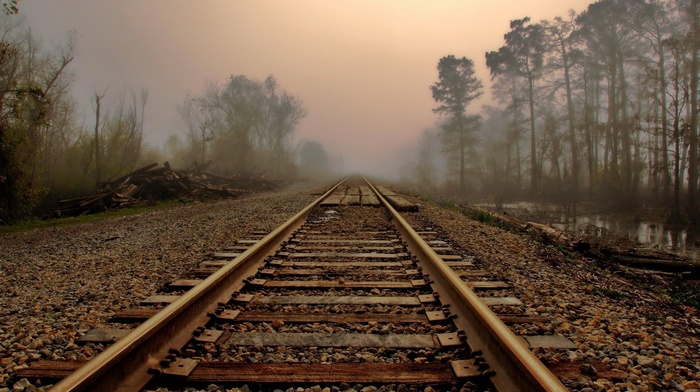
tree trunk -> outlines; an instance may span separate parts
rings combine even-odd
[[[518,114],[519,108],[518,104],[515,98],[513,100],[513,129],[515,148],[516,158],[516,188],[519,192],[522,187],[522,172],[520,150],[520,135]]]
[[[657,45],[659,49],[659,65],[658,69],[660,81],[660,90],[659,94],[661,98],[660,106],[661,126],[661,160],[662,190],[662,202],[666,203],[668,202],[671,189],[671,179],[669,171],[668,136],[667,98],[666,95],[667,86],[665,70],[665,60],[663,42],[659,34],[657,41]]]
[[[460,119],[458,127],[459,125],[460,146],[459,144],[460,152],[459,150],[460,156],[460,164],[459,183],[460,195],[464,198],[465,190],[465,155],[464,151],[465,145],[463,124]]]
[[[561,46],[564,69],[565,82],[567,101],[569,132],[569,138],[571,153],[571,167],[572,171],[571,188],[571,194],[574,200],[576,200],[578,191],[579,173],[578,150],[575,129],[575,116],[571,90],[570,75],[570,68],[568,55],[564,41],[561,39]]]
[[[609,181],[614,181],[619,179],[618,158],[618,134],[619,130],[618,111],[617,83],[617,75],[616,52],[613,50],[609,52],[608,76],[609,80],[608,87],[608,123],[609,135],[606,135],[606,144],[609,150],[609,163],[607,177]]]
[[[535,113],[534,106],[534,79],[531,75],[528,79],[529,85],[529,92],[528,90],[529,98],[530,122],[530,134],[531,144],[530,148],[531,152],[531,189],[534,195],[539,191],[539,174],[537,162],[536,147]]]
[[[516,141],[516,154],[517,176],[517,188],[518,190],[522,189],[522,161],[520,147],[520,138],[521,137],[517,136]]]
[[[621,114],[621,119],[619,127],[621,142],[622,163],[623,167],[622,175],[623,179],[622,183],[625,196],[632,197],[631,191],[633,184],[632,171],[633,167],[632,162],[632,153],[631,133],[632,125],[629,120],[628,116],[627,101],[627,85],[624,70],[624,62],[622,57],[622,53],[618,51],[618,59],[617,64],[618,68],[619,92],[619,107]]]
[[[674,177],[672,210],[671,215],[669,218],[669,222],[674,223],[679,223],[681,219],[680,213],[681,173],[680,163],[681,147],[681,141],[678,117],[677,115],[674,124],[675,154],[673,175]],[[678,112],[677,108],[675,112]]]
[[[601,101],[601,79],[595,77],[594,82],[594,93],[593,100],[594,98],[593,115],[593,122],[594,130],[593,135],[594,141],[593,146],[594,160],[593,173],[597,178],[599,170],[598,165],[600,161],[600,149],[599,149],[601,133],[599,127],[600,121]]]
[[[691,33],[693,38],[691,42],[690,81],[690,120],[688,125],[689,137],[688,187],[688,199],[690,215],[693,223],[697,224],[700,220],[700,212],[697,201],[698,188],[698,111],[700,108],[698,105],[698,71],[700,73],[698,53],[700,50],[700,28],[700,0],[691,0],[688,14],[691,18]]]
[[[96,119],[94,132],[95,136],[95,151],[96,173],[96,185],[101,181],[101,173],[100,144],[99,133],[100,121],[100,117],[101,99],[104,97],[95,93],[95,102],[96,106],[95,111],[96,115]]]
[[[594,137],[592,127],[591,110],[592,112],[591,95],[589,92],[590,89],[588,73],[584,68],[583,76],[584,94],[584,106],[583,110],[584,118],[584,128],[586,144],[588,176],[588,192],[592,194],[593,192],[594,173],[596,161],[595,162]]]

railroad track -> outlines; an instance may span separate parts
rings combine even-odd
[[[21,371],[22,378],[60,379],[53,391],[132,391],[166,388],[181,390],[186,386],[205,388],[209,385],[254,385],[262,390],[312,385],[335,386],[340,389],[356,385],[384,386],[387,391],[402,385],[411,390],[428,386],[435,390],[559,391],[567,389],[529,350],[535,347],[571,348],[568,340],[554,336],[515,336],[505,324],[542,322],[537,316],[508,313],[496,315],[489,306],[510,309],[518,304],[518,299],[502,295],[509,287],[456,252],[430,228],[412,229],[395,209],[412,210],[416,206],[387,190],[350,180],[336,185],[272,233],[250,233],[250,237],[216,253],[185,277],[169,284],[166,292],[145,299],[141,307],[117,314],[113,321],[123,329],[94,330],[82,337],[82,343],[110,345],[88,363],[43,361]],[[497,293],[477,296],[475,291]]]

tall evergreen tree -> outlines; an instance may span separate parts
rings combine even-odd
[[[459,157],[459,190],[462,195],[465,190],[465,149],[469,140],[467,133],[475,128],[474,123],[479,120],[473,116],[466,116],[466,108],[472,101],[483,94],[483,86],[481,81],[475,76],[474,65],[473,61],[465,57],[457,58],[453,55],[449,55],[440,59],[437,67],[438,71],[438,81],[430,87],[433,99],[440,105],[432,110],[436,113],[447,114],[451,116],[447,127],[443,127],[444,130],[455,134]]]
[[[539,169],[537,163],[536,133],[535,120],[535,83],[542,75],[545,51],[545,35],[543,27],[539,24],[529,24],[530,18],[527,17],[511,21],[510,25],[511,31],[504,35],[506,45],[502,46],[499,50],[486,53],[486,62],[493,78],[506,73],[510,73],[525,78],[528,83],[528,97],[530,113],[530,135],[531,189],[534,193],[539,191]]]

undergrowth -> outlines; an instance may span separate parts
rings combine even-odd
[[[496,222],[491,214],[485,211],[478,211],[475,213],[470,214],[471,218],[488,225],[496,225]]]
[[[620,300],[623,299],[627,298],[627,295],[621,292],[612,289],[604,288],[599,288],[595,287],[593,291],[596,293],[604,295],[612,299]]]
[[[170,208],[174,206],[181,205],[184,201],[176,200],[168,200],[149,205],[143,205],[113,210],[109,210],[102,213],[85,215],[73,217],[58,218],[44,219],[46,220],[35,219],[24,221],[10,225],[0,226],[0,234],[9,234],[22,232],[31,230],[74,225],[123,217],[163,209]]]
[[[681,304],[695,308],[700,310],[700,283],[677,282],[670,291],[670,296],[675,303]]]
[[[439,202],[440,206],[449,210],[453,211],[457,211],[460,209],[459,208],[458,204],[453,201],[449,199],[444,199]]]

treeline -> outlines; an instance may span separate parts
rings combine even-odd
[[[73,36],[67,37],[66,42],[53,48],[43,48],[40,43],[25,26],[21,17],[4,15],[0,22],[0,223],[10,222],[27,217],[42,207],[54,204],[58,199],[84,193],[94,188],[97,182],[119,176],[133,169],[144,155],[143,136],[143,115],[147,94],[144,90],[138,97],[134,92],[119,94],[116,105],[107,108],[103,101],[105,94],[95,96],[95,122],[93,127],[86,127],[79,121],[79,111],[69,89],[74,78],[68,69],[75,56],[76,44]]]
[[[439,127],[447,157],[462,142],[462,150],[471,151],[462,174],[469,185],[465,191],[490,193],[500,202],[517,197],[533,197],[571,204],[583,198],[591,198],[629,208],[646,203],[671,206],[671,220],[679,221],[685,216],[695,223],[700,222],[700,171],[698,135],[698,83],[700,40],[700,0],[602,0],[588,6],[584,12],[534,23],[527,17],[513,21],[501,47],[486,53],[486,64],[491,73],[492,92],[499,105],[484,107],[482,118],[471,117],[468,137],[456,142],[448,131],[455,117],[448,116]],[[429,173],[434,160],[423,156],[414,169],[423,179],[437,177]],[[446,188],[459,188],[459,169],[447,174]]]
[[[240,75],[231,77],[224,84],[210,83],[202,96],[189,97],[177,108],[186,126],[187,132],[184,140],[177,136],[171,137],[168,147],[175,162],[181,166],[205,164],[211,168],[222,173],[238,173],[263,172],[271,175],[292,178],[297,177],[296,149],[293,143],[293,137],[297,126],[306,113],[301,100],[282,89],[272,75],[262,82]]]
[[[64,43],[52,48],[43,48],[18,15],[3,15],[0,21],[0,225],[52,211],[59,200],[88,194],[101,184],[122,176],[145,164],[169,160],[173,166],[181,168],[202,167],[224,174],[264,174],[274,177],[296,177],[298,167],[293,136],[299,122],[305,114],[301,101],[281,88],[272,76],[261,82],[242,76],[233,76],[224,84],[210,83],[201,96],[188,97],[178,109],[186,125],[185,138],[173,137],[163,151],[148,146],[144,141],[144,117],[148,95],[148,91],[112,93],[107,88],[91,96],[92,112],[86,116],[79,110],[70,89],[73,78],[69,68],[76,52],[76,42],[70,35]]]

